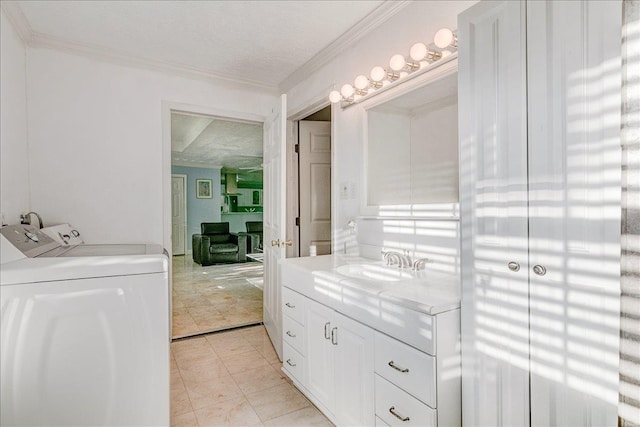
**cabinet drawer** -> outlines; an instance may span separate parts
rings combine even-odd
[[[306,386],[306,359],[298,352],[295,349],[285,342],[283,345],[283,367],[287,374],[302,384]]]
[[[304,325],[304,306],[306,298],[302,295],[286,287],[283,287],[282,299],[283,315],[288,316],[302,325]]]
[[[376,415],[375,420],[375,427],[390,427],[389,424],[388,424],[378,417]]]
[[[437,422],[436,411],[381,377],[375,374],[375,411],[377,416],[390,426],[412,426],[435,427]]]
[[[305,354],[305,331],[304,326],[294,320],[290,317],[284,314],[283,319],[283,336],[284,342],[289,344],[298,352],[303,355]]]
[[[436,358],[376,331],[375,338],[375,372],[430,406],[436,409]]]

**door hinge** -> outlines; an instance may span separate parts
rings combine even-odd
[[[295,144],[294,149],[295,153],[299,153],[299,144]]]
[[[300,226],[300,219],[301,218],[297,217],[295,219],[295,224],[296,226]]]

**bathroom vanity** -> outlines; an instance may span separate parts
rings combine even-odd
[[[315,257],[284,259],[282,263],[283,369],[299,389],[336,425],[353,425],[452,426],[461,424],[460,331],[460,314],[459,279],[454,275],[427,270],[417,271],[384,265],[383,262],[355,256],[329,255]]]

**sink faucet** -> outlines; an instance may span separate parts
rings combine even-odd
[[[411,267],[411,260],[410,256],[406,253],[403,254],[397,251],[387,251],[383,250],[382,252],[383,260],[386,261],[386,265],[392,265],[397,264],[399,268]]]
[[[427,263],[431,263],[434,261],[433,260],[426,258],[419,258],[421,259],[416,259],[413,263],[412,269],[415,271],[418,271],[425,268],[425,264]]]

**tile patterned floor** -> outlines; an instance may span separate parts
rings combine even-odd
[[[320,413],[292,384],[281,371],[281,365],[263,326],[255,326],[175,341],[171,345],[171,426],[183,426],[332,426],[331,422]]]
[[[262,304],[263,264],[256,262],[229,264],[222,264],[203,267],[193,262],[191,256],[174,256],[173,261],[173,327],[172,336],[176,338],[225,329],[232,327],[262,322]]]

